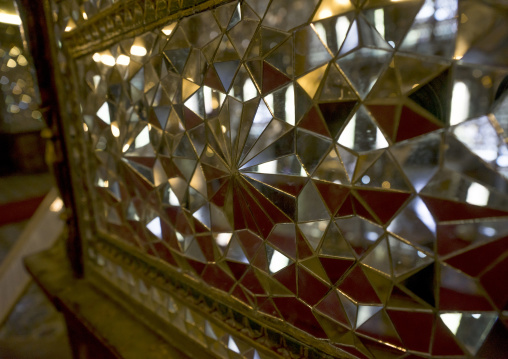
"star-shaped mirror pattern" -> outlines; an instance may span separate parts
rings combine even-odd
[[[136,249],[166,262],[271,319],[282,321],[359,358],[488,357],[491,352],[507,355],[508,319],[508,90],[507,9],[493,1],[419,0],[249,0],[232,2],[176,21],[78,60],[84,133],[96,168],[92,175],[96,220],[100,229],[121,239]]]

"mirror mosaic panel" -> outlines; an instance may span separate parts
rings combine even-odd
[[[508,354],[508,113],[508,71],[507,53],[508,9],[501,1],[412,0],[391,1],[377,0],[248,0],[230,2],[180,18],[171,19],[147,31],[89,51],[75,60],[81,131],[88,154],[86,180],[91,182],[92,214],[98,233],[124,243],[128,250],[164,264],[234,303],[274,328],[289,328],[303,343],[317,343],[344,356],[364,358],[502,357]],[[114,3],[60,2],[78,10],[79,21],[57,7],[61,27],[71,35],[97,11]]]

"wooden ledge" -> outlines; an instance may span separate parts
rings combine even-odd
[[[176,331],[168,330],[174,339],[173,344],[178,343],[178,349],[153,331],[115,301],[96,288],[85,279],[78,279],[73,276],[70,264],[65,254],[65,247],[63,242],[59,242],[56,246],[50,249],[30,256],[25,259],[25,266],[34,279],[53,303],[65,316],[74,357],[106,358],[161,359],[208,358],[209,354],[204,352],[189,339]]]

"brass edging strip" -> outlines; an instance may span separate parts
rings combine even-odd
[[[100,254],[123,267],[127,271],[131,272],[160,288],[178,296],[184,301],[188,298],[194,298],[201,296],[203,302],[212,302],[211,309],[215,306],[228,307],[231,311],[229,318],[234,320],[234,314],[236,313],[254,322],[262,328],[267,338],[278,333],[281,338],[279,350],[287,350],[296,344],[300,346],[301,355],[295,358],[307,358],[316,357],[309,355],[312,350],[321,358],[350,358],[344,352],[322,340],[316,339],[283,321],[261,315],[238,301],[232,300],[230,296],[219,290],[211,287],[205,286],[196,279],[177,270],[160,260],[151,258],[141,253],[128,251],[129,245],[124,244],[118,239],[100,232],[95,248]],[[245,324],[234,321],[239,326]]]

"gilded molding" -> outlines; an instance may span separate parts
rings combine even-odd
[[[62,33],[62,39],[71,57],[76,58],[88,53],[105,48],[118,41],[119,39],[137,35],[153,29],[165,23],[209,9],[231,1],[232,0],[128,0],[115,3],[90,19],[80,24],[71,31]]]

